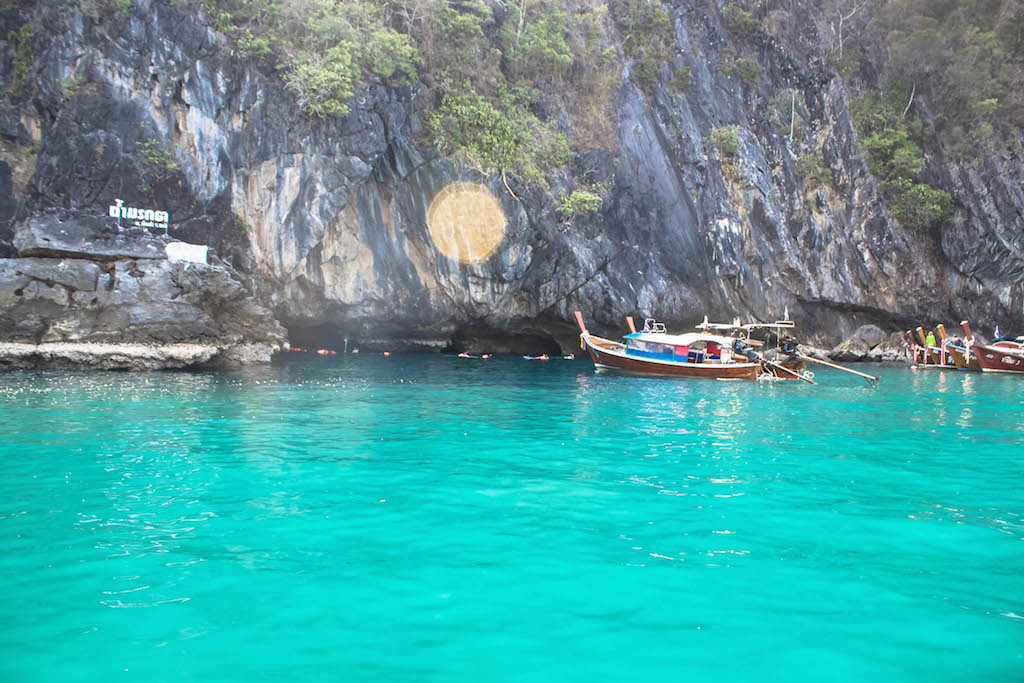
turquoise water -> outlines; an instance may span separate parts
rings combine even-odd
[[[104,374],[0,373],[0,681],[438,681],[759,680],[1018,681],[1024,679],[1024,378],[887,368],[878,390],[830,370],[816,373],[821,385],[664,380],[596,374],[587,361],[470,360],[435,356],[358,357],[291,361],[282,366],[234,373]]]

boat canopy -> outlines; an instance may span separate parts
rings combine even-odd
[[[703,333],[686,333],[677,335],[662,333],[638,332],[625,335],[625,339],[634,339],[640,341],[680,346],[689,346],[699,341],[710,342],[727,347],[731,347],[734,341],[734,337],[728,337]]]

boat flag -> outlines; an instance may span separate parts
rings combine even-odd
[[[1001,336],[998,324],[995,326],[995,330],[994,334],[995,338],[999,338]]]
[[[784,320],[789,322],[790,318],[788,310],[788,305],[786,305],[784,315]]]

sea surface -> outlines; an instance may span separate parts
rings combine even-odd
[[[138,374],[0,373],[0,681],[916,681],[1024,681],[1024,378],[872,366],[884,378],[878,388],[830,369],[815,373],[820,384],[655,379],[599,374],[585,361],[364,355],[287,361],[279,366],[235,372]]]

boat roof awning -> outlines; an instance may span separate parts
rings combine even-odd
[[[704,333],[686,333],[678,335],[663,333],[649,333],[639,332],[625,335],[627,339],[635,339],[641,341],[679,346],[687,346],[700,341],[716,343],[722,346],[731,346],[735,338],[716,335],[711,335]]]

